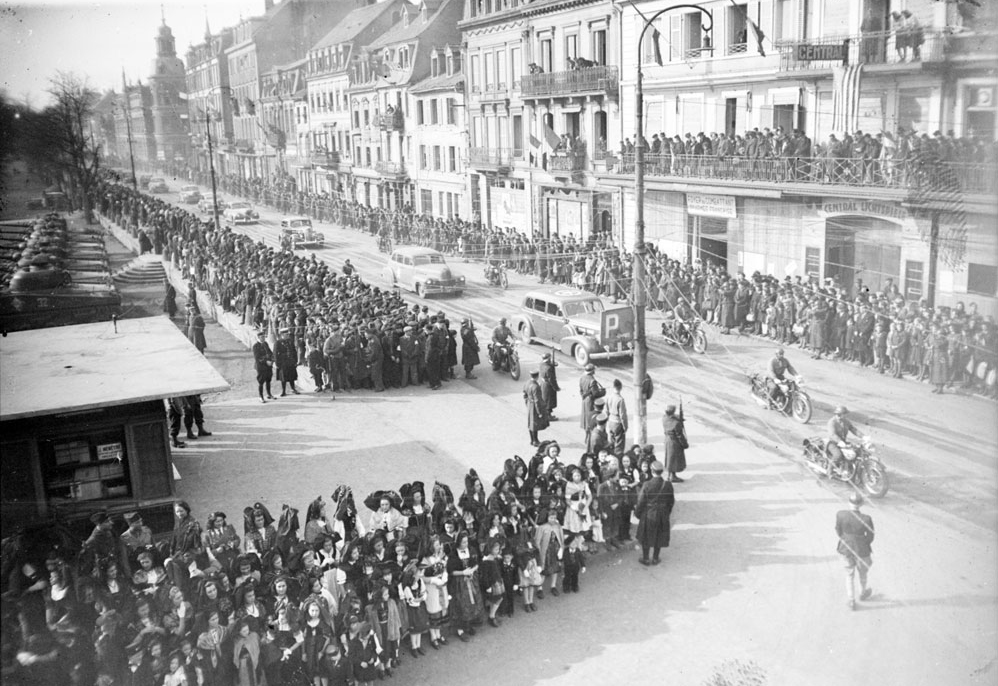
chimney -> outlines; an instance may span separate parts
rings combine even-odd
[[[264,0],[265,8],[265,12],[271,10],[274,6],[274,1],[272,0]]]

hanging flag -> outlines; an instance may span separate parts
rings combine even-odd
[[[832,67],[833,77],[832,130],[839,132],[850,132],[856,130],[859,114],[859,100],[862,64],[836,66]]]
[[[748,10],[748,5],[740,5],[734,0],[729,1],[743,13],[747,26],[755,38],[757,50],[760,56],[766,57],[766,54],[763,45],[763,41],[766,37],[764,33],[758,25],[749,17]]]
[[[663,66],[664,62],[661,50],[661,35],[657,28],[653,28],[653,30],[651,38],[653,42],[654,59],[657,65]]]
[[[544,132],[545,140],[552,151],[561,145],[561,139],[555,131],[545,124],[544,127]]]
[[[532,134],[529,137],[529,141],[531,148],[535,149],[539,149],[541,146],[541,141]]]

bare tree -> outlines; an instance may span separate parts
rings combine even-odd
[[[98,149],[88,128],[99,94],[86,80],[72,73],[59,71],[51,80],[49,91],[55,103],[43,111],[34,132],[37,153],[48,149],[50,156],[46,159],[52,171],[56,171],[69,186],[69,194],[75,206],[82,208],[88,223],[93,223],[93,213],[91,193],[98,179]]]

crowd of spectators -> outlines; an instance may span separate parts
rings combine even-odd
[[[901,128],[894,134],[884,131],[831,134],[825,143],[815,143],[800,129],[786,130],[781,126],[746,131],[744,135],[703,133],[668,136],[664,133],[653,134],[651,142],[645,141],[646,174],[734,179],[830,184],[873,185],[914,189],[949,190],[950,185],[967,192],[985,193],[998,191],[995,170],[998,159],[998,144],[979,138],[956,137],[952,131],[929,134]],[[628,138],[621,143],[618,170],[633,174],[635,143]]]
[[[405,660],[423,659],[431,652],[454,650],[451,641],[469,642],[486,623],[497,630],[518,611],[535,612],[544,597],[579,592],[587,555],[614,551],[631,539],[632,512],[642,513],[641,486],[652,478],[654,449],[635,446],[619,457],[604,450],[566,463],[556,442],[546,440],[527,462],[516,456],[497,466],[495,480],[483,481],[474,470],[468,471],[460,497],[445,484],[404,483],[398,490],[377,490],[357,503],[349,486],[336,485],[327,501],[320,495],[306,505],[303,529],[298,510],[285,504],[275,518],[267,506],[257,501],[232,518],[222,511],[195,514],[185,501],[174,502],[174,530],[153,535],[137,511],[114,517],[103,511],[92,515],[93,533],[81,544],[55,529],[38,529],[7,540],[4,552],[3,683],[13,686],[79,685],[84,686],[355,686],[392,676]],[[557,599],[543,604],[553,610]]]
[[[881,290],[871,290],[859,284],[849,290],[835,283],[759,274],[731,274],[708,259],[691,264],[673,259],[649,244],[646,268],[651,307],[671,310],[682,301],[689,310],[680,315],[700,317],[723,332],[734,330],[768,337],[809,350],[813,356],[847,361],[895,376],[929,381],[934,360],[946,361],[945,385],[997,396],[998,329],[992,317],[979,314],[975,305],[929,308],[925,299],[914,301],[905,297],[890,277]],[[444,220],[416,214],[407,207],[394,211],[364,207],[356,203],[331,199],[333,220],[374,233],[387,231],[397,240],[421,243],[459,257],[501,260],[518,273],[534,275],[540,282],[580,287],[617,300],[628,297],[631,285],[633,255],[615,245],[608,235],[595,234],[586,241],[577,240],[574,235],[545,237],[512,227],[483,227],[479,221]],[[970,141],[937,136],[927,144],[945,152],[947,159],[960,155],[953,146],[967,146]]]

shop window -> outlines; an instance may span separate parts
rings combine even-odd
[[[990,265],[985,265],[968,263],[968,273],[967,292],[970,294],[981,295],[991,297],[998,295],[998,267]]]
[[[809,247],[805,249],[805,273],[808,275],[809,279],[820,280],[821,276],[820,271],[820,265],[821,253],[820,248]]]
[[[123,430],[119,429],[68,438],[55,439],[39,442],[43,469],[43,480],[47,497],[54,501],[84,501],[131,496],[131,490]]]
[[[920,261],[914,261],[908,260],[906,263],[905,272],[904,295],[907,300],[918,300],[922,298],[923,294],[923,285],[924,263]]]

